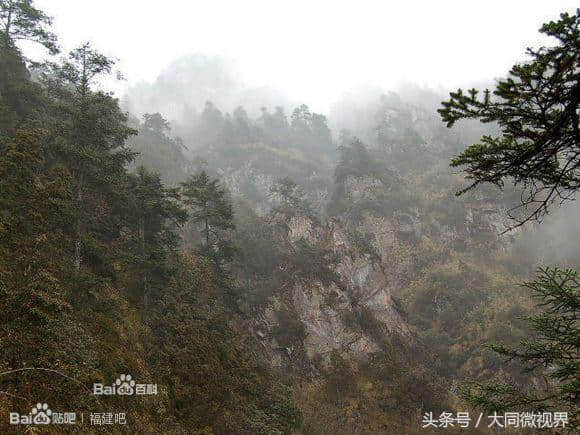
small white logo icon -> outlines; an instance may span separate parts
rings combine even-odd
[[[52,412],[49,408],[47,403],[37,403],[35,407],[33,407],[31,413],[33,416],[32,420],[33,424],[48,424],[51,422],[51,418]]]
[[[134,388],[136,384],[135,382],[129,374],[125,375],[126,374],[121,374],[119,378],[114,382],[117,386],[117,391],[116,389],[118,395],[132,395],[134,392]]]

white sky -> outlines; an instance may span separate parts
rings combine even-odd
[[[151,81],[173,60],[183,55],[198,53],[227,56],[237,61],[247,83],[251,85],[266,85],[280,89],[294,99],[305,102],[318,110],[324,110],[345,91],[362,84],[391,88],[401,81],[446,88],[505,75],[512,64],[523,59],[525,47],[541,43],[537,30],[544,21],[557,18],[561,10],[574,11],[578,1],[560,0],[489,0],[485,1],[423,0],[371,1],[261,0],[155,0],[36,0],[35,5],[54,17],[54,27],[65,51],[89,39],[104,54],[120,59],[120,67],[129,84],[144,80]]]

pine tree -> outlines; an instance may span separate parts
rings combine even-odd
[[[445,102],[439,112],[449,128],[462,119],[478,119],[484,122],[496,122],[503,132],[499,137],[483,136],[480,144],[473,144],[451,162],[454,167],[463,166],[473,183],[460,194],[482,183],[491,183],[501,188],[507,179],[513,179],[516,184],[523,186],[522,205],[514,209],[523,212],[523,216],[511,216],[518,220],[517,227],[528,221],[541,219],[555,201],[573,199],[575,191],[580,188],[580,142],[579,119],[580,95],[580,33],[578,27],[580,19],[580,8],[574,14],[562,13],[559,21],[546,23],[541,27],[540,32],[557,39],[557,46],[528,49],[529,62],[513,66],[508,78],[500,81],[493,93],[486,89],[482,99],[478,97],[479,91],[471,89],[465,94],[461,89],[450,94],[451,98]]]
[[[450,100],[445,102],[439,112],[449,128],[462,119],[478,119],[484,122],[496,122],[503,132],[499,137],[484,136],[479,144],[472,145],[452,162],[452,166],[466,166],[465,171],[474,182],[459,194],[487,182],[502,187],[507,179],[512,179],[524,189],[521,206],[527,214],[518,220],[517,226],[542,217],[557,198],[563,201],[571,199],[580,187],[580,142],[578,114],[580,99],[580,42],[578,28],[580,9],[574,14],[561,13],[559,21],[544,24],[539,31],[557,39],[558,45],[549,48],[527,49],[532,61],[512,67],[509,78],[500,81],[493,95],[486,89],[482,100],[477,97],[478,91],[471,88],[466,96],[461,89],[451,94]],[[577,273],[573,270],[543,269],[535,281],[525,284],[541,302],[544,311],[538,315],[526,317],[534,335],[521,343],[520,349],[512,349],[502,344],[489,344],[490,349],[510,359],[521,360],[529,371],[540,370],[536,374],[548,376],[552,381],[546,392],[505,383],[475,383],[463,389],[463,395],[473,404],[491,411],[519,409],[529,411],[530,407],[538,410],[569,411],[571,431],[580,429],[578,403],[580,366],[578,317],[580,284]]]
[[[52,23],[52,19],[45,14],[40,10],[34,7],[32,0],[0,0],[0,34],[1,38],[0,45],[7,47],[13,47],[16,41],[21,40],[36,42],[48,49],[51,54],[59,53],[55,34],[48,29]]]
[[[234,110],[233,115],[233,123],[234,137],[236,138],[237,142],[243,144],[251,142],[251,133],[250,120],[247,113],[243,107],[239,106]]]
[[[0,313],[0,343],[0,361],[7,362],[9,367],[19,367],[24,363],[33,364],[51,357],[38,347],[39,342],[51,343],[54,338],[51,333],[56,324],[69,309],[67,294],[61,278],[61,264],[65,254],[62,249],[63,222],[67,217],[66,203],[71,200],[70,178],[61,167],[49,164],[50,153],[44,138],[48,135],[46,130],[32,126],[20,127],[11,137],[0,136],[0,145],[3,150],[0,154]]]
[[[539,301],[539,305],[545,310],[539,314],[525,317],[534,334],[532,338],[523,340],[517,350],[500,343],[489,344],[488,348],[509,360],[516,360],[522,362],[531,374],[546,371],[550,380],[545,391],[526,391],[515,385],[507,383],[481,382],[472,384],[463,389],[463,394],[471,403],[490,412],[518,409],[525,411],[534,410],[540,412],[568,412],[569,428],[580,429],[580,409],[578,402],[580,391],[580,328],[578,322],[578,313],[580,309],[580,275],[572,269],[545,268],[540,270],[536,280],[524,284]]]
[[[92,247],[91,256],[98,260],[104,253],[102,242],[109,238],[107,220],[112,219],[111,212],[115,201],[119,202],[125,171],[125,165],[134,158],[134,154],[125,147],[125,140],[136,131],[126,126],[127,116],[120,111],[117,100],[102,92],[94,92],[91,87],[98,75],[110,73],[114,62],[91,48],[89,44],[84,45],[70,52],[69,59],[61,65],[53,65],[51,72],[44,75],[44,83],[54,102],[54,111],[52,119],[57,149],[71,171],[74,182],[75,202],[74,207],[76,214],[72,231],[74,235],[74,253],[73,257],[74,273],[79,275],[83,257],[83,245]]]
[[[33,2],[29,0],[0,0],[0,134],[9,135],[13,134],[19,123],[38,116],[38,112],[45,106],[45,102],[38,86],[30,81],[30,74],[23,56],[16,44],[17,41],[24,40],[37,43],[47,48],[52,55],[58,52],[56,37],[49,29],[51,19],[33,6]]]
[[[235,226],[233,220],[233,209],[226,192],[219,184],[219,180],[211,178],[204,170],[191,176],[186,182],[182,183],[182,190],[183,202],[191,209],[190,216],[193,223],[201,226],[202,243],[200,252],[213,259],[218,264],[233,257],[234,249],[226,235],[228,230],[233,230]]]
[[[224,124],[224,117],[220,110],[216,108],[212,102],[206,101],[203,112],[201,113],[200,122],[198,129],[198,135],[204,145],[214,145],[221,139],[220,137]]]
[[[122,247],[122,261],[126,262],[135,284],[139,287],[138,291],[146,307],[151,296],[164,287],[168,282],[171,275],[171,265],[172,259],[176,254],[179,239],[176,228],[185,222],[186,214],[179,201],[179,190],[164,187],[159,175],[148,171],[142,166],[137,169],[136,174],[129,175],[127,194],[127,209],[124,220],[129,223],[132,230],[128,239]]]
[[[135,159],[134,164],[137,166],[141,165],[150,170],[159,173],[163,181],[169,184],[174,185],[184,180],[185,176],[185,157],[183,153],[184,147],[179,138],[174,138],[170,137],[171,126],[167,120],[159,113],[144,114],[143,121],[138,127],[138,135],[131,138],[128,143],[130,148],[138,154]]]

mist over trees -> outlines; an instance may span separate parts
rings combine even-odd
[[[245,84],[237,66],[233,61],[223,57],[196,54],[178,59],[161,72],[153,83],[142,82],[130,87],[122,100],[124,108],[136,116],[151,112],[160,112],[170,120],[183,124],[195,124],[205,107],[206,102],[209,101],[223,111],[232,112],[236,107],[243,106],[253,116],[259,115],[261,107],[273,107],[279,105],[287,108],[294,104],[279,91],[268,87],[250,87]]]
[[[67,409],[78,416],[73,430],[130,433],[265,434],[420,433],[424,415],[466,412],[567,412],[567,431],[578,430],[578,316],[579,207],[573,202],[560,206],[542,193],[546,188],[569,200],[577,189],[578,125],[578,10],[542,27],[554,39],[548,47],[531,50],[528,62],[516,65],[506,79],[472,85],[496,90],[451,92],[408,84],[390,90],[369,86],[344,93],[324,114],[271,88],[246,86],[236,65],[221,56],[193,55],[178,58],[151,83],[131,84],[120,99],[106,89],[104,77],[112,76],[116,63],[87,42],[46,62],[25,58],[18,41],[25,40],[54,55],[59,47],[50,18],[30,0],[0,0],[0,433],[13,433],[9,414],[29,415],[38,402],[47,403],[54,414]],[[93,395],[92,384],[121,385],[121,374],[158,386],[158,393],[137,397]],[[520,202],[541,204],[530,216],[544,222],[530,222],[502,235],[514,223],[507,212]],[[95,426],[91,412],[126,412],[127,425]],[[482,426],[471,433],[489,433],[487,420]],[[464,170],[474,183],[467,189]]]

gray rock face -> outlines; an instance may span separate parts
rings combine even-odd
[[[356,359],[363,359],[370,353],[378,350],[377,335],[386,339],[391,333],[409,336],[408,327],[394,307],[388,280],[380,265],[370,255],[361,253],[351,244],[345,227],[340,221],[332,219],[322,228],[316,228],[308,218],[298,215],[290,221],[288,238],[293,242],[303,238],[314,244],[320,244],[338,255],[339,260],[334,269],[340,279],[339,286],[335,283],[324,285],[321,281],[298,282],[292,290],[292,307],[305,328],[304,348],[308,359],[320,358],[325,361],[333,349],[348,353]],[[353,320],[363,309],[367,316],[372,316],[379,327],[373,334],[365,330]]]

